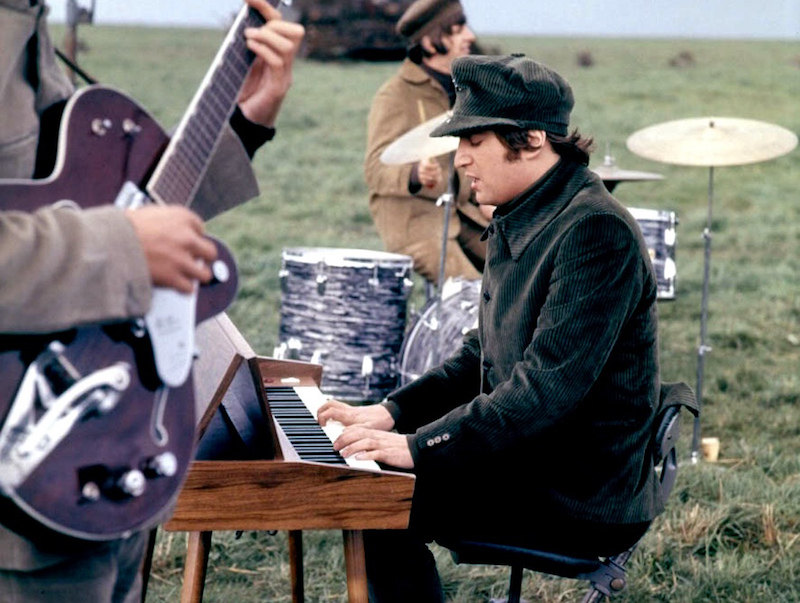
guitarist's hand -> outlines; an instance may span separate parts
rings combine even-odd
[[[260,28],[248,28],[244,31],[248,47],[257,56],[244,82],[238,99],[241,112],[251,121],[269,127],[273,127],[283,100],[292,83],[292,70],[293,62],[305,33],[303,25],[283,20],[278,10],[274,8],[265,0],[247,0],[248,4],[260,12],[268,22]]]
[[[131,222],[142,247],[154,285],[174,289],[184,293],[191,293],[197,281],[207,283],[211,278],[210,263],[216,259],[217,251],[216,247],[204,234],[204,226],[200,217],[185,207],[178,205],[150,205],[133,210],[128,210],[125,215]]]

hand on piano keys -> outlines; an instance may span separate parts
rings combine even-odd
[[[394,427],[394,420],[386,408],[380,405],[354,406],[334,400],[328,400],[313,412],[324,429],[335,429],[334,449],[338,451],[347,459],[366,459],[375,460],[395,467],[409,469],[414,467],[406,436],[389,431]]]

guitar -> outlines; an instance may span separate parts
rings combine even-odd
[[[195,406],[191,375],[195,324],[224,310],[236,295],[237,277],[234,259],[222,242],[214,241],[218,250],[211,284],[199,286],[191,296],[156,288],[150,312],[145,317],[117,323],[90,325],[40,336],[3,336],[0,342],[0,456],[0,519],[10,528],[29,535],[58,533],[85,540],[110,540],[153,526],[178,494],[195,449]],[[96,84],[77,91],[67,102],[60,127],[56,168],[47,180],[10,180],[0,183],[0,209],[33,211],[52,202],[92,207],[112,201],[125,209],[149,202],[189,204],[193,199],[216,144],[235,105],[239,90],[254,57],[244,42],[243,29],[263,25],[264,18],[246,5],[239,13],[174,135],[170,138],[146,111],[123,93]]]

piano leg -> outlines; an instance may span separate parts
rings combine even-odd
[[[288,532],[288,544],[290,565],[291,579],[292,599],[293,603],[303,603],[304,599],[304,581],[302,531],[292,530]]]
[[[212,531],[189,532],[181,596],[180,603],[201,603],[203,595],[208,559],[212,537]]]
[[[343,535],[348,591],[349,603],[368,603],[368,589],[366,576],[365,555],[363,532],[359,530],[343,530]]]

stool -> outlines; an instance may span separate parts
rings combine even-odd
[[[593,603],[621,592],[626,586],[626,564],[638,544],[634,544],[631,548],[611,557],[574,557],[556,553],[495,542],[465,540],[436,541],[450,550],[455,563],[497,565],[510,566],[511,572],[507,603],[520,603],[521,593],[522,569],[528,569],[541,573],[574,579],[590,581],[591,586],[581,602]],[[677,452],[676,447],[679,437],[679,416],[682,408],[686,408],[696,416],[700,412],[693,391],[685,383],[665,383],[661,385],[659,407],[650,444],[659,486],[659,496],[662,502],[666,501],[674,485],[677,473]]]

